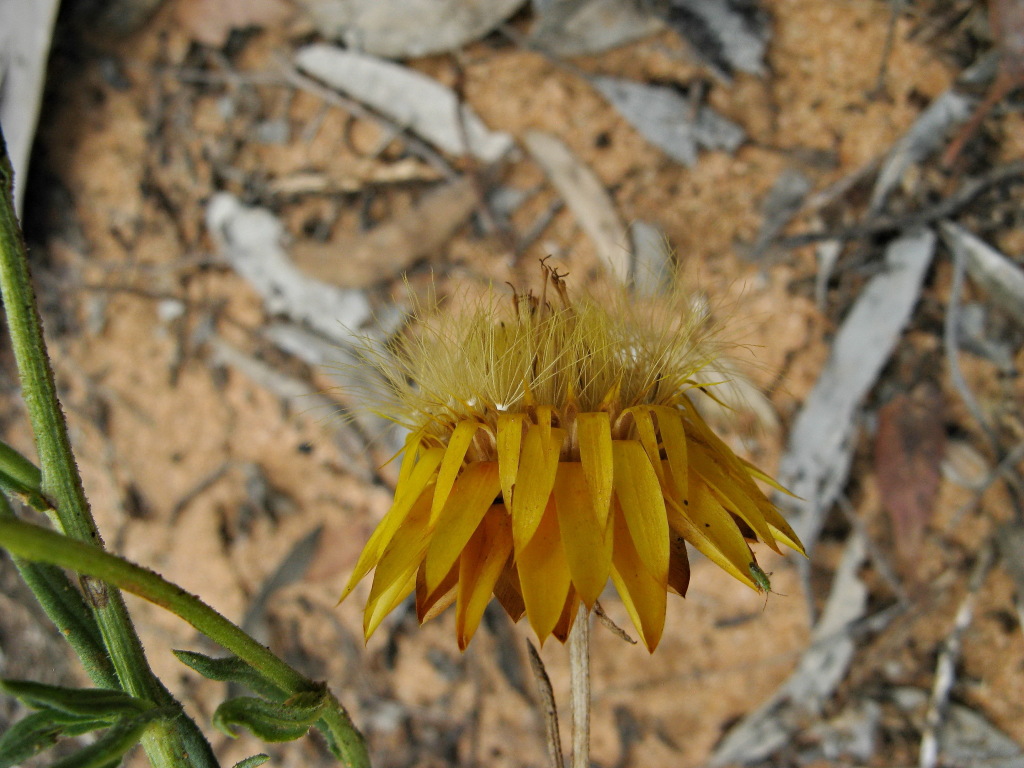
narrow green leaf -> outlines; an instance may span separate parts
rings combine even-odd
[[[33,713],[21,719],[0,736],[0,768],[11,768],[38,754],[56,743],[63,734],[63,725],[54,722],[47,711]]]
[[[270,760],[270,756],[266,754],[260,753],[244,759],[235,764],[232,768],[255,768],[265,763]]]
[[[29,562],[21,558],[12,558],[20,576],[32,592],[42,609],[74,650],[93,684],[102,687],[113,687],[119,684],[94,616],[86,604],[80,592],[73,587],[67,576],[61,569],[45,564]]]
[[[81,735],[97,730],[108,729],[92,746],[107,745],[94,753],[84,750],[71,757],[88,760],[81,765],[91,766],[116,765],[125,751],[137,742],[148,724],[161,717],[171,714],[171,709],[154,709],[141,713],[137,712],[111,725],[109,721],[82,718],[82,716],[51,709],[43,709],[27,716],[10,727],[0,738],[0,768],[13,768],[53,746],[62,739]],[[80,765],[78,763],[69,763],[64,767]],[[66,761],[55,764],[64,766]]]
[[[149,711],[123,718],[109,728],[93,743],[85,747],[72,755],[53,764],[50,768],[106,768],[117,765],[125,753],[138,743],[148,726],[156,720],[174,712],[168,708],[155,708]]]
[[[269,680],[250,664],[235,655],[216,658],[192,651],[172,650],[173,654],[184,664],[208,679],[219,681],[239,683],[268,698],[281,701],[288,695]]]
[[[94,685],[104,688],[114,688],[120,685],[105,647],[95,616],[86,604],[82,595],[73,585],[63,570],[52,565],[41,563],[34,563],[18,557],[12,557],[13,561],[24,582],[30,589],[44,611],[75,651]],[[0,493],[0,518],[16,519],[13,510],[5,497]]]
[[[112,722],[127,715],[131,716],[155,708],[151,702],[134,697],[121,691],[102,689],[80,689],[55,686],[24,680],[0,680],[0,689],[31,707],[37,709],[52,709],[82,718]]]
[[[284,702],[275,702],[249,697],[240,697],[228,700],[219,706],[213,717],[213,725],[230,737],[236,737],[234,726],[244,727],[262,740],[269,742],[291,741],[303,737],[330,704],[330,695],[324,690],[296,694]]]

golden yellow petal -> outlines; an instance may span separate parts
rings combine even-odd
[[[497,462],[475,462],[466,466],[456,481],[447,503],[438,517],[425,558],[425,581],[428,594],[433,592],[456,562],[463,549],[500,490]]]
[[[522,595],[530,623],[541,643],[549,636],[560,618],[571,584],[571,578],[560,533],[554,501],[547,505],[534,535],[517,555],[517,564]]]
[[[635,546],[621,509],[617,503],[613,503],[614,536],[615,542],[611,575],[620,596],[643,642],[650,652],[654,651],[660,641],[664,627],[667,597],[666,586],[653,577]]]
[[[797,535],[784,519],[776,511],[776,513],[783,526],[776,525],[766,514],[766,518],[776,540],[780,541],[788,547],[801,554],[806,555],[805,548]]]
[[[765,518],[776,539],[780,541],[795,551],[806,555],[804,548],[795,532],[779,512],[777,508],[771,501],[766,499],[766,505],[760,507]],[[743,466],[747,469],[753,478],[758,479],[779,491],[793,498],[799,498],[771,477],[749,462],[740,457],[738,457]]]
[[[799,498],[788,489],[783,486],[774,478],[761,470],[755,465],[746,460],[741,457],[736,457],[748,471],[751,476],[765,483],[788,496],[795,498]]]
[[[690,483],[690,497],[679,504],[671,497],[667,506],[668,520],[670,528],[680,534],[699,551],[740,581],[749,585],[753,585],[748,568],[752,555],[749,547],[727,510],[722,506],[695,474],[691,472]]]
[[[396,581],[374,599],[368,602],[364,614],[364,638],[368,641],[385,617],[399,605],[414,589],[416,576],[415,572],[409,574],[404,580]]]
[[[632,413],[640,441],[659,480],[663,482],[660,452],[651,410],[648,406],[637,406],[627,410]]]
[[[512,508],[514,544],[517,554],[529,542],[537,529],[552,492],[564,433],[562,429],[550,428],[548,439],[544,440],[544,429],[538,425],[530,425],[524,438],[521,459],[515,487]]]
[[[396,497],[392,507],[377,526],[363,550],[339,601],[345,599],[351,592],[359,581],[375,566],[397,530],[405,520],[413,505],[424,498],[432,498],[432,494],[426,488],[435,475],[444,450],[438,447],[427,449],[422,454],[417,462],[408,461],[410,469],[404,483],[400,483],[396,488]]]
[[[422,563],[417,571],[415,588],[416,592],[416,604],[417,618],[420,624],[424,623],[439,615],[451,605],[456,599],[459,573],[458,565],[453,566],[437,588],[432,592],[428,592],[425,575],[425,567]]]
[[[603,530],[606,526],[610,509],[613,482],[613,463],[611,431],[609,414],[604,411],[594,413],[579,413],[577,417],[577,435],[581,460],[596,517],[598,527]]]
[[[465,650],[476,631],[495,587],[512,550],[511,519],[503,505],[494,505],[489,510],[463,551],[459,561],[458,594],[456,620],[456,633],[460,650]]]
[[[699,464],[698,470],[723,502],[733,507],[737,515],[750,525],[760,539],[776,552],[782,553],[764,516],[775,511],[774,507],[755,484],[746,464],[711,430],[693,405],[686,397],[681,404],[693,433],[688,435],[691,464],[695,462]],[[699,448],[700,456],[691,455]],[[782,531],[787,527],[783,521]]]
[[[687,498],[689,491],[689,468],[686,435],[680,412],[676,409],[665,406],[652,407],[658,419],[658,425],[665,451],[669,469],[677,495],[677,501]]]
[[[463,420],[456,425],[450,437],[438,474],[431,511],[431,518],[435,523],[445,505],[456,479],[460,471],[468,449],[477,430],[482,425],[474,420]]]
[[[367,640],[387,615],[405,599],[414,589],[417,570],[423,559],[429,538],[429,494],[424,493],[417,501],[383,553],[377,566],[368,601],[364,613],[364,635]]]
[[[524,423],[527,415],[519,413],[513,414],[501,413],[497,419],[497,426],[496,445],[501,489],[506,506],[511,509],[513,490],[519,466]]]
[[[574,587],[587,607],[591,608],[605,587],[610,571],[613,539],[611,521],[606,518],[604,526],[596,519],[583,465],[576,462],[561,462],[558,467],[554,488],[554,497],[562,539]]]
[[[776,552],[780,551],[761,508],[753,496],[763,496],[749,476],[745,474],[738,474],[744,471],[733,467],[726,456],[708,447],[700,441],[691,440],[687,443],[691,468],[700,476],[704,483],[723,505],[733,512],[753,530],[759,540],[765,543]],[[765,505],[771,505],[765,498]]]
[[[551,405],[540,405],[535,408],[536,423],[541,429],[545,441],[550,439],[552,423],[553,409]]]
[[[418,454],[424,435],[422,429],[415,432],[411,432],[406,438],[401,453],[403,457],[396,488],[404,487],[413,468],[417,462]]]
[[[429,523],[430,509],[429,494],[424,494],[414,505],[384,551],[376,567],[368,601],[368,605],[377,601],[379,595],[398,583],[403,583],[410,575],[414,576],[424,557],[430,541],[430,530]]]
[[[656,473],[642,445],[635,440],[613,441],[614,475],[614,486],[615,494],[633,542],[643,563],[663,591],[667,582],[669,551],[669,528],[663,492]],[[614,537],[618,538],[617,528]]]

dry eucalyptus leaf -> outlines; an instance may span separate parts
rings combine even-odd
[[[311,328],[338,344],[352,343],[353,334],[369,320],[372,314],[368,300],[362,291],[341,289],[309,278],[300,272],[291,262],[282,245],[284,229],[279,220],[267,209],[246,207],[230,193],[218,193],[211,198],[206,211],[207,226],[219,252],[224,256],[238,274],[247,280],[263,298],[267,313],[284,315]]]
[[[472,179],[463,177],[433,190],[409,210],[379,225],[368,232],[325,243],[299,242],[291,246],[290,253],[297,266],[311,277],[324,282],[349,288],[361,288],[395,277],[418,260],[435,254],[469,218],[480,201]]]
[[[836,334],[829,360],[795,421],[790,434],[789,445],[780,465],[778,481],[803,500],[798,503],[780,497],[780,503],[792,509],[791,523],[810,553],[813,549],[827,510],[837,497],[848,477],[859,408],[886,363],[918,300],[920,289],[934,253],[936,237],[931,230],[924,229],[901,237],[888,246],[885,256],[885,269],[868,282]]]
[[[737,71],[762,75],[765,69],[764,58],[770,36],[770,19],[755,0],[670,0],[664,14],[669,25],[694,48],[698,56],[719,76],[728,79]]]
[[[553,2],[533,3],[538,20],[531,33],[531,43],[553,54],[569,57],[599,53],[633,42],[661,31],[665,27],[661,21],[644,10],[641,3],[629,0],[555,0]]]
[[[468,151],[480,160],[493,163],[512,147],[513,141],[507,133],[491,131],[467,105],[461,104],[452,90],[429,77],[413,70],[388,61],[322,44],[316,44],[301,49],[296,55],[297,66],[311,76],[359,101],[446,152],[459,155]]]
[[[954,439],[947,443],[941,468],[943,478],[966,488],[977,491],[985,488],[992,470],[992,464],[969,442],[962,439]]]
[[[742,142],[745,136],[742,128],[716,113],[709,106],[692,104],[669,87],[648,85],[618,78],[606,77],[593,77],[592,83],[638,132],[676,161],[691,167],[696,164],[698,148],[734,151]]]
[[[450,51],[485,36],[519,9],[526,0],[299,0],[300,5],[305,9],[323,35],[344,42],[348,48],[387,58],[412,58]]]
[[[966,270],[972,281],[982,288],[992,301],[1008,313],[1019,323],[1024,325],[1024,271],[1004,255],[965,229],[950,222],[942,222],[940,230],[946,243],[964,262]]]
[[[967,119],[970,113],[972,101],[969,97],[950,90],[943,93],[928,106],[911,127],[892,147],[879,172],[869,205],[869,216],[876,215],[883,209],[888,196],[901,180],[908,169],[917,164],[941,147],[949,130]]]
[[[890,516],[896,550],[905,566],[911,567],[915,564],[926,526],[932,515],[938,489],[945,444],[945,431],[941,416],[943,404],[941,395],[934,386],[923,386],[911,394],[900,393],[879,410],[874,452],[875,472],[883,506]]]
[[[581,162],[561,140],[549,134],[538,131],[529,131],[523,139],[532,157],[544,170],[588,236],[593,240],[598,255],[611,275],[624,283],[628,281],[630,272],[629,255],[629,241],[625,227],[607,191],[592,170]]]
[[[1,0],[0,5],[0,121],[14,173],[14,193],[16,206],[20,212],[27,174],[27,169],[45,84],[46,68],[52,30],[57,17],[59,3],[55,0]]]

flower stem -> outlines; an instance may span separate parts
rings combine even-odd
[[[0,518],[0,542],[13,555],[28,561],[39,562],[76,570],[82,575],[97,579],[139,596],[172,612],[253,667],[288,696],[307,691],[317,690],[319,686],[281,660],[268,649],[198,598],[153,572],[84,542],[78,542],[60,534],[17,519]],[[336,708],[322,716],[326,726],[341,748],[346,764],[354,768],[364,768],[369,765],[365,744],[339,703]]]
[[[589,647],[590,627],[590,610],[581,602],[569,638],[571,700],[573,717],[573,749],[572,768],[589,768],[590,726],[590,651]]]

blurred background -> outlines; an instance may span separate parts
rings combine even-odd
[[[741,346],[739,408],[714,424],[738,453],[779,476],[801,499],[779,499],[809,548],[809,559],[758,553],[778,595],[758,596],[695,555],[689,596],[670,602],[665,638],[653,656],[598,626],[594,636],[593,764],[605,768],[718,765],[1024,766],[1024,645],[1022,641],[1024,369],[1024,114],[1024,2],[1016,0],[295,0],[0,0],[0,119],[17,171],[17,190],[56,372],[89,497],[109,548],[196,592],[313,678],[327,680],[367,736],[375,766],[547,766],[541,716],[522,644],[527,632],[494,609],[466,653],[458,653],[450,613],[418,629],[414,609],[396,611],[364,646],[360,614],[368,583],[341,607],[335,601],[369,533],[388,507],[397,468],[385,464],[402,438],[352,409],[360,374],[346,367],[354,334],[392,334],[418,296],[537,284],[539,259],[550,255],[578,286],[599,278],[629,282],[638,295],[657,293],[677,273]],[[64,644],[36,610],[7,558],[0,558],[0,675],[72,684],[82,678]],[[226,690],[178,664],[169,649],[217,650],[174,616],[129,597],[155,670],[205,727]],[[0,422],[4,440],[31,454],[32,446],[9,347],[0,348]],[[331,765],[316,736],[269,750],[278,766]],[[552,640],[541,651],[560,702],[569,691],[566,652]],[[263,747],[213,734],[216,751],[227,764]],[[0,730],[22,715],[14,701],[0,698]],[[609,595],[606,612],[627,627],[623,606]]]

